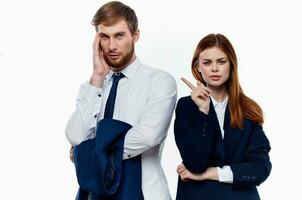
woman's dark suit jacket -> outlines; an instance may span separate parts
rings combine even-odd
[[[174,126],[175,140],[184,164],[188,170],[194,173],[201,173],[211,166],[215,167],[217,166],[221,167],[225,165],[229,165],[233,173],[233,184],[223,183],[216,181],[192,181],[184,182],[179,178],[176,200],[238,200],[256,200],[260,199],[257,191],[256,186],[260,184],[269,176],[271,169],[271,163],[269,157],[270,145],[268,140],[264,133],[261,125],[254,123],[250,120],[244,118],[243,129],[231,128],[230,123],[230,115],[228,107],[226,109],[224,123],[224,140],[222,138],[218,120],[212,102],[211,102],[208,116],[201,112],[193,101],[190,96],[179,99],[176,109],[176,117]]]

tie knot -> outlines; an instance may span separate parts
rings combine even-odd
[[[125,75],[124,74],[120,72],[117,72],[112,75],[113,77],[113,82],[117,82],[121,79],[125,77]]]

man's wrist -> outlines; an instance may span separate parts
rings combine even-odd
[[[104,76],[96,74],[92,74],[90,79],[89,84],[99,88],[101,88],[103,84],[103,82],[106,76]]]

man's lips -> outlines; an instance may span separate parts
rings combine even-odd
[[[112,59],[115,59],[119,58],[120,54],[108,54],[106,55]]]

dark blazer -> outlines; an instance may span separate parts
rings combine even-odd
[[[76,200],[87,200],[88,194],[91,193],[90,198],[92,199],[99,200],[108,199],[108,197],[112,200],[126,200],[130,199],[137,200],[142,200],[141,179],[141,159],[140,155],[130,159],[122,160],[124,145],[124,138],[128,130],[132,127],[131,125],[121,121],[113,119],[104,119],[98,122],[97,128],[96,137],[92,139],[83,142],[79,145],[75,146],[74,153],[75,165],[77,177],[80,187]]]
[[[207,115],[201,112],[193,101],[190,96],[179,99],[177,104],[174,128],[175,138],[183,162],[187,169],[194,173],[202,173],[209,167],[229,165],[233,173],[233,184],[222,183],[217,181],[192,181],[184,182],[179,178],[176,200],[221,200],[256,200],[260,199],[257,191],[256,186],[262,183],[269,175],[272,167],[269,157],[270,145],[268,140],[264,133],[261,125],[254,123],[250,120],[244,118],[243,129],[232,128],[230,122],[230,115],[228,106],[226,109],[224,123],[224,140],[222,138],[218,120],[212,102],[210,104],[209,114]]]

